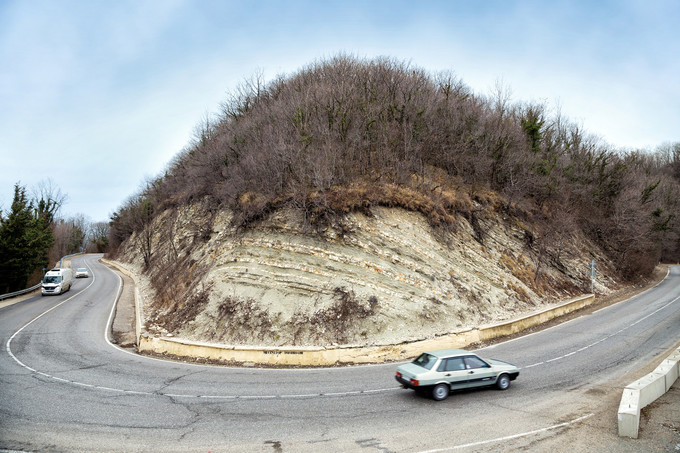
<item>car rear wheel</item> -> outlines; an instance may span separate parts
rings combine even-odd
[[[504,374],[502,374],[502,375],[498,377],[496,384],[497,388],[501,390],[506,390],[510,385],[510,379],[508,375]]]
[[[447,398],[449,394],[450,389],[449,385],[445,384],[442,383],[435,386],[432,390],[432,398],[437,401],[441,401]]]

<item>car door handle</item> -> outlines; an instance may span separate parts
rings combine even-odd
[[[448,373],[444,376],[446,377],[450,377],[451,375],[452,374]]]
[[[469,371],[468,374],[472,374],[475,372],[473,371]]]

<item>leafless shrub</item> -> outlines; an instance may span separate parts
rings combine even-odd
[[[364,303],[358,300],[354,292],[343,287],[334,288],[335,301],[330,307],[317,311],[311,315],[297,312],[290,322],[294,327],[294,341],[299,342],[304,337],[324,341],[328,343],[345,343],[349,341],[357,334],[355,326],[363,320],[375,314],[379,308],[379,302],[376,296],[372,296]]]
[[[159,254],[151,261],[149,271],[150,281],[155,292],[155,296],[152,300],[150,307],[153,313],[152,317],[157,324],[164,326],[171,332],[181,324],[193,320],[197,314],[203,310],[212,290],[212,285],[204,283],[202,278],[207,271],[208,266],[193,259],[189,254],[178,258],[162,258]]]
[[[251,298],[243,299],[229,295],[218,307],[215,337],[219,340],[225,340],[236,343],[242,343],[250,341],[251,338],[258,338],[263,341],[276,341],[275,334],[272,330],[272,320],[267,310],[262,308],[258,302]]]
[[[169,332],[176,332],[187,323],[193,320],[204,310],[208,303],[210,294],[212,288],[208,285],[203,287],[186,298],[177,298],[176,302],[172,304],[172,315],[160,316],[155,323],[164,328]]]
[[[512,103],[509,89],[499,84],[489,96],[476,95],[451,72],[432,75],[409,64],[388,58],[361,59],[343,53],[327,60],[316,61],[289,77],[278,77],[266,84],[260,73],[237,88],[218,114],[202,119],[190,144],[172,161],[162,176],[150,182],[113,215],[110,244],[114,247],[133,235],[140,240],[139,250],[148,263],[154,252],[144,235],[149,219],[171,206],[207,199],[217,208],[231,208],[236,225],[247,228],[281,207],[292,207],[304,213],[310,225],[322,230],[340,221],[347,212],[370,212],[371,205],[397,206],[423,213],[436,228],[455,228],[457,214],[464,215],[475,228],[478,240],[484,241],[483,211],[499,205],[518,206],[529,212],[569,212],[576,229],[582,230],[630,276],[646,274],[653,259],[680,257],[680,189],[680,145],[666,145],[655,156],[616,150],[541,103]],[[543,233],[541,246],[551,251],[559,238]]]

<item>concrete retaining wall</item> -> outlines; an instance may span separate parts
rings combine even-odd
[[[321,346],[299,347],[273,347],[235,346],[193,342],[181,339],[162,337],[154,337],[143,333],[138,347],[140,351],[194,358],[199,358],[237,364],[243,363],[252,364],[284,366],[329,366],[341,364],[359,364],[378,363],[405,359],[413,357],[425,350],[462,347],[480,340],[479,330],[471,330],[464,332],[451,334],[431,339],[393,345],[325,347]]]
[[[358,346],[345,345],[322,347],[273,347],[235,346],[203,343],[168,337],[155,337],[143,332],[139,340],[138,346],[139,352],[149,352],[157,354],[169,354],[182,357],[199,358],[237,364],[242,363],[266,365],[301,366],[329,366],[341,364],[363,364],[405,360],[416,356],[423,351],[450,348],[462,348],[474,343],[513,334],[579,308],[592,301],[595,296],[587,295],[568,302],[552,309],[543,311],[514,321],[451,333],[433,338],[392,345]]]
[[[638,380],[625,387],[620,404],[618,414],[618,428],[619,436],[626,437],[637,438],[639,429],[640,411],[667,392],[677,379],[680,373],[680,348],[675,351],[657,367],[654,371]]]
[[[279,366],[331,366],[341,364],[363,364],[405,360],[416,356],[424,351],[451,348],[463,348],[471,344],[514,334],[584,307],[594,302],[594,295],[585,295],[513,320],[450,333],[432,338],[392,345],[358,346],[353,345],[301,347],[267,347],[226,345],[197,342],[176,338],[153,336],[142,330],[143,322],[143,302],[135,289],[135,303],[137,320],[136,327],[138,351],[189,358],[197,358],[235,364],[249,364]],[[136,281],[134,274],[118,263],[107,260],[101,260],[116,267]]]

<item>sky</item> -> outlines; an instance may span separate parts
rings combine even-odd
[[[344,53],[363,59],[390,57],[431,73],[451,71],[480,96],[502,87],[514,102],[541,102],[614,148],[653,150],[662,145],[680,141],[680,0],[503,0],[391,1],[379,0],[241,1],[219,0],[0,0],[0,210],[9,212],[16,182],[31,192],[49,183],[67,197],[60,213],[63,217],[82,216],[93,222],[105,221],[150,179],[160,175],[175,155],[188,145],[200,120],[216,113],[243,81],[261,73],[267,82],[279,75],[292,75],[305,66]]]

